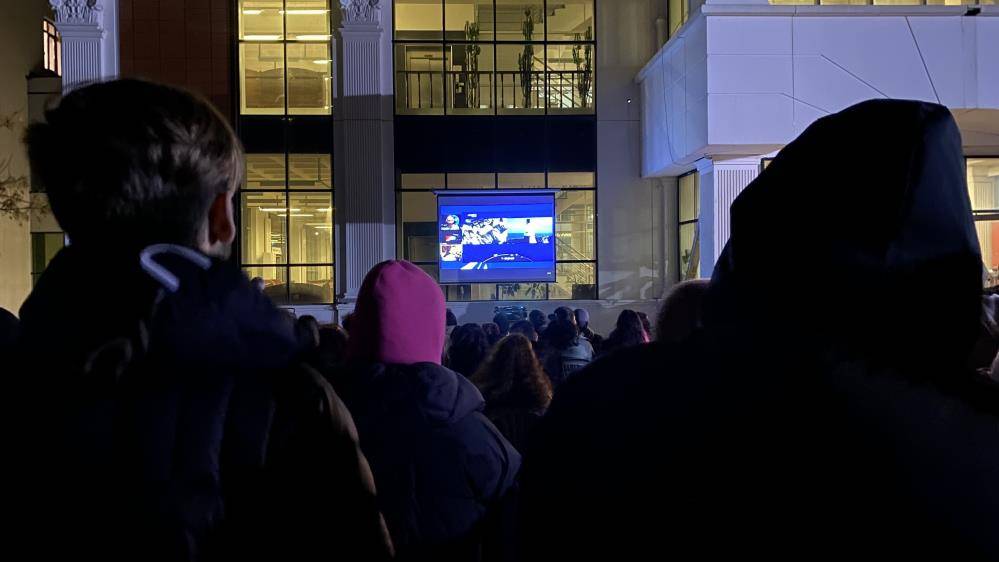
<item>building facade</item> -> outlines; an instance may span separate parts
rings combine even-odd
[[[409,259],[436,278],[435,190],[550,188],[557,193],[557,282],[443,285],[442,290],[461,321],[487,321],[499,305],[549,310],[561,305],[589,308],[599,329],[608,330],[623,307],[653,312],[665,290],[681,279],[708,276],[728,236],[728,206],[774,154],[818,117],[871,97],[913,98],[943,103],[952,109],[964,134],[970,187],[987,267],[995,277],[999,254],[999,122],[999,9],[988,0],[962,6],[953,0],[821,0],[803,5],[792,0],[322,0],[52,0],[55,25],[62,37],[62,87],[117,75],[146,77],[200,91],[230,118],[245,146],[247,177],[238,195],[239,234],[235,255],[248,276],[262,277],[274,302],[329,321],[350,312],[366,271],[383,259]],[[841,154],[830,155],[830,165],[849,165],[850,159],[878,156],[851,154],[846,146]]]
[[[714,262],[729,237],[729,206],[742,189],[757,176],[772,156],[816,119],[869,98],[897,98],[922,100],[946,105],[954,113],[962,134],[967,166],[969,192],[976,217],[983,258],[992,285],[996,284],[999,265],[999,59],[999,8],[993,0],[854,0],[843,1],[749,0],[710,0],[684,8],[680,25],[671,26],[669,39],[636,76],[642,88],[643,118],[642,174],[675,190],[679,216],[668,227],[677,248],[681,276],[710,276]],[[829,155],[829,166],[850,166],[851,160],[877,158],[877,154],[855,154],[845,145],[841,153]],[[774,240],[775,271],[779,271],[780,240]],[[799,232],[788,232],[788,236],[808,236]]]
[[[547,188],[557,191],[557,279],[555,283],[442,285],[442,290],[461,321],[488,321],[498,305],[550,310],[559,305],[590,308],[597,326],[608,328],[623,307],[653,312],[670,279],[665,227],[669,204],[659,183],[640,177],[641,107],[635,75],[657,48],[656,19],[665,17],[667,4],[649,0],[294,0],[53,0],[55,25],[64,36],[64,88],[111,76],[137,76],[180,85],[201,93],[230,118],[246,149],[246,179],[237,197],[239,232],[235,256],[249,277],[262,277],[274,302],[328,321],[350,312],[365,273],[382,259],[410,259],[436,278],[434,190]]]

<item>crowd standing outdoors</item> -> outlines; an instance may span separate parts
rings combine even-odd
[[[817,121],[783,151],[732,205],[732,234],[712,279],[678,283],[664,299],[654,327],[641,311],[623,310],[606,338],[594,331],[587,309],[532,310],[526,319],[499,313],[489,323],[459,323],[433,279],[408,261],[384,261],[367,273],[352,314],[339,326],[284,314],[227,259],[235,234],[232,197],[243,175],[240,144],[224,120],[202,99],[180,90],[134,79],[77,88],[25,136],[32,169],[47,190],[55,216],[74,242],[57,255],[18,314],[0,313],[0,359],[11,368],[9,399],[11,541],[27,559],[184,560],[626,560],[669,557],[761,556],[781,560],[855,556],[935,556],[964,560],[999,560],[999,298],[981,291],[981,259],[960,163],[960,139],[949,111],[933,103],[869,101]],[[857,170],[830,170],[822,161],[847,141],[856,153],[880,155]],[[778,247],[788,268],[822,266],[824,274],[806,286],[771,276]],[[788,239],[783,233],[807,229],[813,236]]]

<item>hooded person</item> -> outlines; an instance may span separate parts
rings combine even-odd
[[[476,560],[487,534],[486,523],[490,515],[498,512],[519,471],[520,456],[483,414],[484,400],[477,388],[466,378],[440,365],[445,334],[445,303],[439,285],[422,270],[409,262],[390,260],[375,266],[366,276],[358,295],[348,349],[350,371],[338,388],[356,420],[361,446],[370,462],[378,489],[378,501],[401,560]]]
[[[525,559],[626,559],[696,552],[703,558],[762,555],[770,559],[872,557],[995,560],[999,557],[999,400],[996,386],[966,366],[967,354],[977,337],[981,304],[981,257],[970,208],[959,133],[949,110],[936,104],[877,99],[818,120],[792,142],[738,197],[731,208],[731,237],[717,262],[703,305],[702,325],[679,344],[666,341],[622,351],[581,371],[560,388],[524,457],[521,511]],[[774,277],[775,250],[789,272],[821,270],[804,282]],[[849,167],[829,165],[845,145],[855,157]],[[822,314],[812,310],[816,295],[822,295]]]
[[[574,314],[581,336],[587,339],[591,344],[595,351],[599,351],[601,345],[604,340],[602,336],[594,331],[590,325],[590,314],[586,309],[580,308],[576,308]]]

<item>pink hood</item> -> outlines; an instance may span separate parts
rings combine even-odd
[[[406,261],[389,260],[376,265],[366,276],[361,287],[351,324],[349,344],[349,357],[354,360],[390,364],[410,364],[424,362],[440,364],[445,335],[445,302],[440,286],[420,268]]]

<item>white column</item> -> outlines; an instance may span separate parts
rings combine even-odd
[[[391,74],[383,72],[385,64],[391,67],[391,60],[386,60],[385,42],[391,40],[381,26],[379,0],[341,0],[342,22],[340,33],[342,52],[340,63],[342,74],[336,118],[338,122],[337,151],[342,181],[336,188],[339,229],[338,250],[338,274],[339,286],[349,307],[355,298],[365,275],[375,264],[395,256],[394,174],[392,136]]]
[[[700,271],[701,277],[708,278],[712,275],[713,267],[715,262],[714,245],[715,218],[714,205],[715,196],[714,185],[714,162],[709,158],[702,158],[696,162],[697,173],[699,174],[699,203],[698,236]]]
[[[730,207],[741,191],[753,181],[759,173],[760,156],[723,160],[702,159],[698,164],[698,170],[701,175],[700,231],[701,269],[701,276],[710,277],[714,264],[731,235],[731,222]]]
[[[55,14],[55,23],[62,39],[63,92],[67,93],[76,86],[116,77],[118,70],[117,0],[49,0]]]

